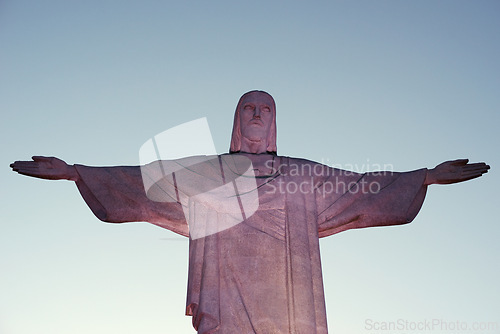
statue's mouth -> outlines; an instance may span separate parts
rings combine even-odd
[[[256,119],[252,120],[251,119],[250,124],[254,125],[252,124],[254,124],[262,126],[263,124],[264,123],[260,120]]]

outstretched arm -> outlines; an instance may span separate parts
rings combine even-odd
[[[54,180],[66,179],[67,180],[77,181],[79,177],[74,165],[69,165],[62,160],[55,157],[33,156],[33,161],[16,161],[10,165],[10,166],[14,171],[24,175],[45,179]]]
[[[428,170],[424,185],[437,184],[449,184],[461,182],[479,177],[488,172],[490,166],[482,162],[480,163],[468,163],[469,159],[458,159],[460,160],[446,161],[436,166],[435,168]]]
[[[146,221],[185,236],[190,234],[181,203],[175,202],[156,202],[149,199],[145,193],[140,167],[136,166],[101,167],[92,167],[80,165],[68,165],[63,160],[53,157],[34,156],[32,161],[16,161],[10,165],[14,171],[24,175],[45,179],[54,180],[65,179],[75,181],[82,196],[92,211],[100,220],[113,223]]]

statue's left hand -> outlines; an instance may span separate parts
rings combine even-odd
[[[488,172],[491,167],[483,162],[479,163],[468,163],[469,159],[458,159],[460,160],[447,161],[438,165],[433,169],[428,170],[425,182],[426,185],[435,184],[449,184],[461,182],[479,177]]]

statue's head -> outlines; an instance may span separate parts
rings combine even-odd
[[[271,95],[266,92],[256,90],[245,93],[240,99],[237,105],[234,118],[234,122],[230,148],[230,153],[242,152],[251,153],[264,153],[266,152],[276,154],[277,150],[276,141],[276,111],[275,102]]]

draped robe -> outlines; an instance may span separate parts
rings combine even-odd
[[[242,211],[242,221],[232,227],[198,238],[189,238],[189,269],[186,314],[192,316],[194,328],[200,333],[327,333],[326,313],[320,260],[319,239],[349,229],[410,223],[417,214],[423,202],[427,188],[424,184],[426,169],[403,173],[379,172],[360,174],[333,168],[307,160],[263,154],[241,154],[251,160],[256,175],[258,210],[247,218]],[[155,202],[148,198],[143,186],[140,167],[91,167],[75,165],[80,177],[77,183],[80,192],[94,214],[103,221],[115,223],[135,221],[146,221],[188,237],[190,233],[182,205],[179,201],[171,202]],[[217,220],[218,211],[201,216],[200,220]],[[221,155],[227,159],[240,154]],[[203,225],[203,221],[195,222]]]

